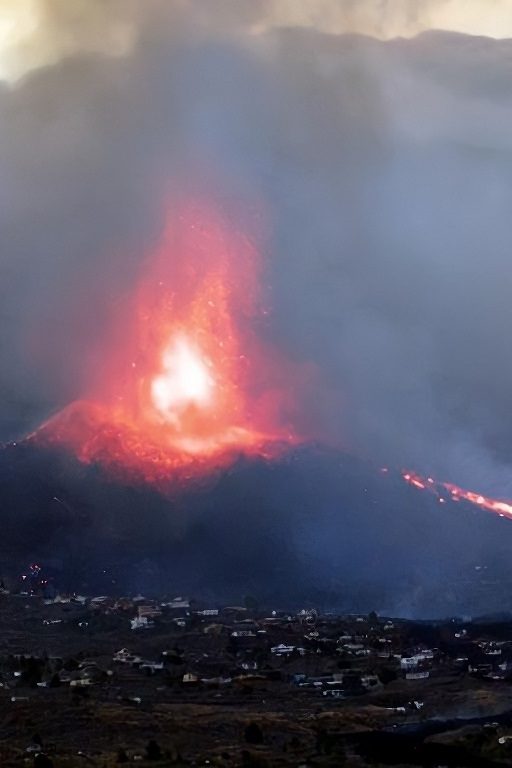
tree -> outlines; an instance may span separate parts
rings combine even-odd
[[[382,666],[378,671],[378,676],[382,684],[386,685],[392,682],[398,678],[398,675],[396,671],[390,667],[386,666]]]
[[[42,753],[40,753],[35,756],[34,761],[34,768],[54,768],[54,764],[52,760],[47,756]]]
[[[35,688],[42,678],[41,671],[41,665],[38,659],[31,657],[25,661],[24,668],[22,672],[21,680],[23,683]]]
[[[245,729],[245,741],[250,744],[263,744],[263,735],[261,729],[257,723],[252,722],[247,725]]]
[[[259,608],[259,602],[254,596],[247,595],[244,599],[244,605],[247,610],[253,612],[257,612]]]
[[[146,755],[148,760],[160,760],[162,756],[161,749],[157,742],[153,739],[148,742],[146,749]]]

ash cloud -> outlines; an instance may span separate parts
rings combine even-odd
[[[412,32],[429,25],[442,4],[401,3],[402,17],[386,3],[348,3],[325,3],[325,15],[296,17],[280,3],[121,2],[73,4],[47,1],[41,5],[39,42],[26,42],[27,73],[0,89],[1,232],[0,438],[17,438],[86,389],[90,368],[101,364],[95,347],[122,297],[131,289],[141,256],[158,235],[165,196],[178,192],[191,169],[215,169],[220,196],[263,200],[272,235],[267,245],[267,281],[272,287],[273,318],[267,332],[291,357],[316,363],[326,384],[306,407],[315,431],[374,461],[416,467],[493,494],[512,494],[508,478],[512,430],[508,404],[512,373],[507,337],[512,318],[509,258],[512,241],[508,198],[512,173],[510,66],[511,42],[442,32],[386,41],[350,34],[357,31],[384,37],[395,30]]]

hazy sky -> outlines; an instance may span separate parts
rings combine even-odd
[[[410,37],[429,29],[440,29],[499,38],[512,37],[512,3],[508,0],[2,0],[0,7],[0,78],[12,82],[34,68],[59,61],[63,57],[81,51],[117,56],[127,55],[135,44],[144,22],[144,15],[160,11],[170,25],[187,15],[196,27],[210,30],[217,25],[219,33],[238,25],[256,36],[276,27],[299,26],[336,34],[351,32],[362,33],[385,39],[400,36]]]
[[[303,411],[353,452],[376,460],[417,468],[494,495],[511,495],[512,418],[510,412],[512,365],[508,339],[512,321],[512,219],[509,200],[512,183],[511,40],[446,33],[414,35],[430,27],[498,35],[512,32],[512,4],[507,0],[354,1],[201,0],[71,0],[0,2],[1,70],[9,82],[0,85],[0,439],[19,438],[58,408],[85,394],[87,371],[98,364],[93,350],[123,294],[133,288],[139,261],[158,235],[167,191],[181,192],[183,179],[205,168],[218,170],[218,194],[262,202],[269,219],[265,261],[273,311],[268,332],[293,360],[316,364],[326,386]],[[365,31],[386,39],[352,38],[344,31]]]

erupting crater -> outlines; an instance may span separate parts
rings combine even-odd
[[[150,483],[164,493],[192,478],[209,475],[232,464],[241,455],[274,459],[305,439],[294,427],[299,406],[294,393],[310,389],[311,367],[293,365],[261,338],[267,312],[261,290],[262,260],[253,240],[233,226],[214,205],[194,202],[169,211],[158,245],[145,257],[134,293],[123,303],[116,303],[114,320],[97,357],[100,362],[83,397],[58,412],[26,439],[37,443],[63,447],[85,464],[99,464],[109,475],[125,483]],[[495,499],[410,471],[401,472],[406,483],[436,496],[439,503],[464,501],[512,520],[512,500]]]
[[[261,295],[261,258],[251,239],[231,226],[214,206],[192,203],[170,212],[159,245],[144,261],[142,273],[133,297],[118,311],[101,356],[102,364],[86,397],[64,408],[42,425],[29,439],[68,448],[84,463],[97,463],[124,480],[151,482],[164,489],[176,481],[216,470],[242,455],[276,456],[299,439],[291,424],[294,410],[291,366],[262,340],[257,328],[263,325],[267,313]]]

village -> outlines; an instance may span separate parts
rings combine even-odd
[[[0,639],[0,756],[2,765],[65,766],[85,760],[99,766],[130,762],[169,765],[404,765],[393,761],[394,744],[403,756],[403,739],[416,738],[415,765],[429,765],[420,755],[465,750],[463,734],[470,728],[472,751],[475,728],[481,735],[480,765],[506,765],[512,746],[512,623],[454,619],[443,622],[414,621],[370,615],[333,615],[307,607],[292,611],[259,606],[256,598],[245,596],[238,605],[226,605],[180,596],[152,599],[142,595],[127,597],[51,594],[22,582],[18,589],[0,591],[3,632]],[[380,745],[383,738],[387,746],[385,761]],[[456,747],[449,739],[456,733]]]

